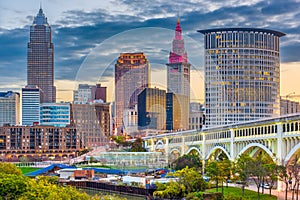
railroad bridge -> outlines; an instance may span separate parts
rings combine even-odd
[[[287,115],[278,117],[262,119],[253,121],[234,124],[210,128],[204,128],[200,131],[194,130],[176,132],[144,137],[143,139],[145,148],[149,151],[161,151],[165,156],[165,162],[168,163],[185,154],[194,153],[198,154],[203,161],[211,158],[215,158],[222,153],[226,155],[229,159],[233,161],[237,159],[239,155],[246,153],[253,157],[263,150],[266,153],[278,164],[285,164],[297,155],[300,155],[300,113],[297,114]]]

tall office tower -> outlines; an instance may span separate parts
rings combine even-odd
[[[44,103],[40,104],[40,125],[45,125],[59,127],[65,127],[68,125],[70,125],[70,103],[66,103],[68,102],[64,103]]]
[[[9,91],[7,92],[0,92],[0,126],[4,125],[2,124],[19,125],[20,123],[20,94],[15,92]]]
[[[22,125],[33,125],[33,123],[39,123],[40,119],[40,104],[42,97],[42,93],[40,89],[36,86],[27,86],[24,88],[22,88]]]
[[[150,86],[150,65],[144,53],[121,53],[115,65],[115,128],[117,128],[119,133],[122,128],[123,124],[123,113],[124,109],[134,108],[137,103],[138,99],[138,94],[146,88]]]
[[[172,93],[175,95],[180,95],[180,98],[178,98],[181,112],[181,125],[182,129],[189,129],[189,114],[190,92],[190,65],[188,62],[187,54],[184,47],[184,41],[182,37],[182,30],[180,24],[180,20],[178,19],[175,31],[175,36],[173,40],[172,46],[172,50],[169,56],[169,62],[167,65],[167,85],[168,93]]]
[[[138,129],[141,130],[148,129],[165,130],[166,124],[166,92],[165,90],[161,90],[157,88],[145,88],[138,96]]]
[[[56,102],[56,89],[54,85],[54,46],[52,42],[51,27],[50,27],[44,14],[42,8],[40,8],[39,12],[34,19],[33,23],[30,28],[30,42],[28,43],[27,62],[27,85],[36,85],[42,90],[43,94],[42,98],[42,102]]]
[[[106,145],[109,141],[110,131],[110,104],[95,100],[94,102],[88,102],[84,104],[71,104],[71,124],[76,126],[77,132],[81,137],[83,142],[86,147],[93,147],[102,146]]]
[[[280,96],[280,58],[279,37],[286,35],[280,32],[266,29],[246,28],[224,28],[218,29],[201,30],[197,32],[204,34],[205,52],[205,105],[207,116],[206,122],[209,127],[253,120],[266,117],[278,116],[280,111],[279,106]]]

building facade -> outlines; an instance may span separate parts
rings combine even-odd
[[[40,124],[43,125],[59,127],[65,127],[68,125],[70,125],[70,103],[42,103],[40,106]]]
[[[267,117],[278,116],[280,111],[279,109],[280,93],[280,51],[279,38],[286,34],[280,32],[266,29],[246,28],[224,28],[222,29],[215,29],[203,30],[197,31],[204,34],[205,54],[205,105],[207,117],[206,122],[208,126],[215,126],[235,123]]]
[[[173,40],[172,46],[172,50],[169,56],[169,62],[167,65],[167,87],[168,93],[172,93],[175,95],[179,95],[180,97],[178,98],[181,112],[181,120],[185,120],[181,124],[185,130],[189,128],[189,124],[188,120],[189,116],[190,91],[190,65],[188,62],[187,54],[184,47],[184,41],[182,35],[182,31],[179,18],[178,19],[175,32],[175,36]],[[182,99],[181,96],[186,96]]]
[[[106,91],[107,87],[100,86],[102,85],[100,84],[93,85],[83,84],[79,84],[78,87],[78,89],[73,91],[73,102],[76,104],[91,102],[95,100],[102,100],[105,104],[106,100]]]
[[[121,53],[115,65],[115,126],[120,134],[123,124],[123,115],[124,109],[134,108],[138,101],[138,94],[150,85],[150,65],[144,53]]]
[[[136,104],[135,108],[131,109],[130,108],[126,109],[124,109],[123,114],[123,124],[124,126],[123,130],[123,134],[125,131],[125,134],[129,136],[134,137],[137,135],[138,135],[138,115],[137,106]]]
[[[205,122],[205,110],[202,104],[201,104],[197,102],[191,102],[190,104],[190,108],[189,125],[189,129],[191,129],[202,130],[204,122]]]
[[[165,130],[166,126],[166,92],[165,90],[161,90],[157,88],[145,88],[138,96],[138,126],[139,130],[147,129],[164,130]]]
[[[300,111],[300,103],[296,101],[294,101],[280,97],[280,115],[284,115],[288,114],[299,113]]]
[[[50,157],[56,157],[60,159],[63,157],[74,157],[78,152],[84,148],[83,144],[78,133],[77,133],[75,128],[69,127],[38,126],[0,126],[0,154],[4,156],[2,159],[9,161],[17,161],[19,157],[25,156],[32,160],[42,159],[46,159]]]
[[[186,116],[182,111],[182,105],[181,107],[182,102],[188,101],[187,100],[187,96],[185,95],[176,94],[172,93],[166,93],[166,130],[171,131],[188,130],[189,128],[189,116],[186,120]]]
[[[0,92],[0,126],[4,125],[2,124],[19,125],[20,123],[20,94],[15,92],[9,91],[7,92]]]
[[[95,101],[84,104],[71,104],[71,124],[75,126],[78,132],[82,137],[83,144],[87,147],[93,147],[104,146],[108,143],[110,134],[110,103],[104,103]]]
[[[24,88],[22,88],[22,125],[33,125],[33,123],[39,123],[40,119],[40,105],[42,97],[42,93],[40,89],[36,86],[27,86]]]
[[[56,102],[56,89],[54,85],[54,46],[52,42],[52,35],[51,28],[47,21],[47,19],[44,14],[42,8],[40,8],[39,12],[34,19],[33,23],[30,28],[30,40],[28,44],[27,51],[27,85],[36,85],[41,89],[42,93],[42,102]]]

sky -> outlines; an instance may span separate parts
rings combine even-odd
[[[300,95],[300,0],[171,0],[62,0],[9,0],[0,0],[0,91],[14,90],[18,91],[26,85],[27,55],[27,44],[29,40],[29,28],[41,5],[51,27],[55,52],[55,83],[57,90],[57,101],[72,101],[72,91],[76,88],[78,83],[87,83],[94,84],[98,82],[107,87],[109,100],[114,98],[113,78],[114,64],[120,53],[125,52],[145,52],[151,66],[151,85],[162,88],[166,87],[166,67],[177,20],[180,17],[189,60],[192,68],[191,77],[191,99],[202,101],[204,94],[203,84],[204,80],[203,73],[204,62],[203,35],[196,31],[202,29],[236,27],[263,28],[277,30],[287,34],[280,39],[281,45],[281,96],[293,93]]]

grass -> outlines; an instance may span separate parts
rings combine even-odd
[[[22,174],[26,174],[40,169],[42,168],[27,167],[19,167],[20,171],[21,169]]]
[[[224,196],[228,198],[227,199],[233,198],[237,198],[242,197],[242,190],[241,188],[231,187],[226,188],[224,185]],[[257,196],[257,192],[250,190],[245,189],[245,192],[243,200],[250,200],[257,199],[258,195]],[[276,200],[277,198],[277,197],[273,195],[271,196],[268,194],[260,194],[261,200]],[[214,188],[213,189],[209,189],[205,191],[207,192],[216,192],[216,189]],[[222,192],[222,188],[220,188],[219,187],[218,192]]]

